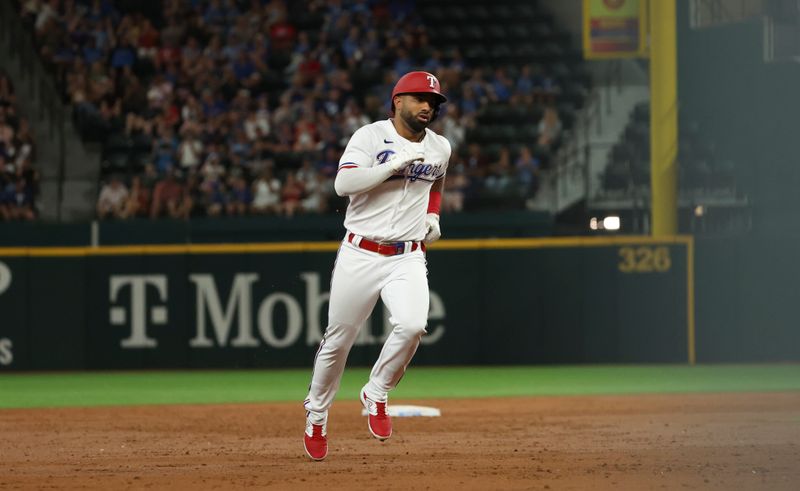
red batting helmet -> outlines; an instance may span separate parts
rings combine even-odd
[[[439,81],[433,74],[423,71],[414,71],[406,74],[401,77],[396,84],[392,92],[391,100],[392,100],[391,110],[394,114],[394,97],[401,94],[418,93],[432,93],[438,96],[439,104],[446,102],[447,98],[442,94]]]

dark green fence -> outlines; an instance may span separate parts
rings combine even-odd
[[[0,249],[0,366],[4,369],[72,369],[217,367],[276,367],[309,366],[326,325],[328,286],[337,243],[330,243],[62,248]],[[613,362],[685,362],[689,357],[688,239],[661,242],[646,238],[612,239],[445,240],[428,252],[432,303],[427,336],[414,361],[419,364],[499,364]],[[390,327],[381,303],[351,351],[350,364],[368,365],[375,359]]]

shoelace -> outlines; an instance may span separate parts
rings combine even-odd
[[[312,424],[312,434],[311,438],[314,439],[319,439],[323,438],[322,432],[323,428],[322,425],[318,425]]]
[[[376,417],[379,419],[385,419],[387,418],[386,409],[386,403],[376,402],[375,402],[377,413]]]

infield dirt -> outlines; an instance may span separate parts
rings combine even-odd
[[[800,392],[766,393],[482,399],[408,400],[390,402],[441,407],[442,418],[395,418],[393,438],[382,443],[370,437],[358,400],[336,402],[329,417],[329,457],[323,462],[309,462],[302,449],[304,415],[301,403],[0,410],[0,489],[307,489],[323,491],[346,489],[405,490],[418,489],[498,490],[647,489],[796,490],[800,481]]]

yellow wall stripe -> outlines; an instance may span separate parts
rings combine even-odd
[[[338,249],[340,242],[286,242],[264,243],[208,244],[182,244],[148,245],[52,247],[30,247],[0,248],[0,256],[5,257],[29,256],[34,257],[57,257],[129,255],[211,254],[244,253],[330,252]],[[663,244],[688,244],[692,240],[691,236],[652,237],[647,236],[606,236],[602,237],[561,237],[494,239],[458,239],[442,240],[431,246],[432,250],[518,249],[552,248],[561,247],[594,247],[624,245]]]

